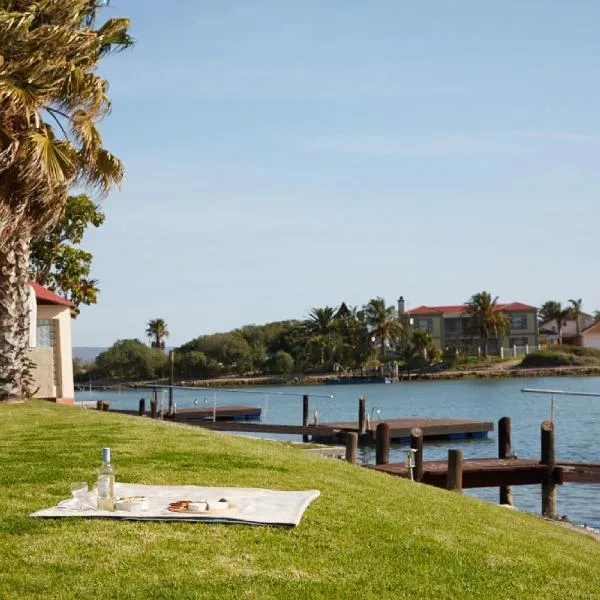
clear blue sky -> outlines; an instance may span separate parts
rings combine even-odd
[[[379,295],[392,304],[402,293],[410,306],[460,303],[483,288],[505,300],[538,305],[548,299],[583,298],[586,310],[600,309],[600,280],[597,275],[600,221],[600,75],[600,3],[596,0],[419,1],[377,0],[180,0],[176,2],[112,0],[109,14],[130,16],[137,47],[108,60],[102,70],[109,79],[114,111],[102,125],[106,145],[125,161],[126,182],[103,203],[108,222],[86,236],[84,246],[94,254],[93,274],[101,283],[99,304],[84,308],[74,324],[74,345],[110,345],[118,338],[143,337],[147,320],[164,317],[171,332],[170,344],[178,345],[198,335],[285,318],[303,318],[311,307],[346,303],[360,305]]]

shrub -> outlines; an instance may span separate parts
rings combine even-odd
[[[558,367],[561,366],[596,366],[600,365],[600,355],[581,356],[576,353],[553,350],[544,350],[527,355],[521,363],[521,367],[528,368]],[[586,351],[591,349],[582,349]]]

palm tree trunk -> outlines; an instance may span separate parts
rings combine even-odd
[[[29,339],[29,298],[28,273],[31,236],[25,231],[19,231],[7,242],[0,253],[0,400],[22,400],[26,394],[27,362]]]

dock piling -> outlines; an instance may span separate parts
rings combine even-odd
[[[102,411],[107,412],[108,412],[110,408],[110,404],[108,402],[104,401],[103,403],[102,401]]]
[[[139,401],[139,407],[138,412],[139,416],[145,416],[145,399],[143,398],[142,397]]]
[[[168,414],[171,415],[173,414],[175,409],[174,404],[173,392],[174,380],[174,351],[170,349],[169,354],[169,380],[168,403]]]
[[[363,396],[359,396],[358,420],[358,427],[360,435],[366,433],[366,398]]]
[[[346,453],[345,455],[346,461],[352,464],[357,464],[357,457],[358,435],[356,432],[348,432],[346,435]]]
[[[414,481],[420,481],[423,476],[423,431],[419,428],[413,428],[410,432],[410,448],[417,451],[414,453],[415,465],[413,472]]]
[[[308,427],[309,411],[309,395],[304,393],[303,398],[303,406],[302,427]],[[309,442],[309,435],[303,435],[303,442]]]
[[[150,405],[151,413],[151,418],[153,419],[157,419],[158,415],[158,406],[157,393],[155,388],[152,392]]]
[[[390,440],[389,425],[384,422],[377,424],[376,433],[376,465],[389,464],[389,448]]]
[[[557,514],[557,496],[556,483],[554,477],[555,455],[554,434],[554,425],[552,421],[544,421],[541,426],[541,463],[550,467],[547,477],[541,486],[542,490],[542,515],[549,518],[556,518]]]
[[[463,454],[461,449],[449,449],[448,454],[447,488],[446,489],[462,493],[463,467]]]
[[[513,456],[511,445],[511,421],[510,417],[502,417],[498,423],[498,457],[501,459],[505,459]],[[513,506],[513,501],[512,486],[500,486],[499,491],[499,500],[500,504]]]

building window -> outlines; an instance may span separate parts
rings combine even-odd
[[[511,330],[523,330],[527,329],[527,315],[511,315]]]
[[[36,336],[37,340],[37,347],[53,348],[55,344],[54,343],[54,329],[53,324],[51,319],[37,319],[37,332]]]
[[[433,319],[414,319],[414,329],[426,331],[428,333],[432,333],[433,329]]]

